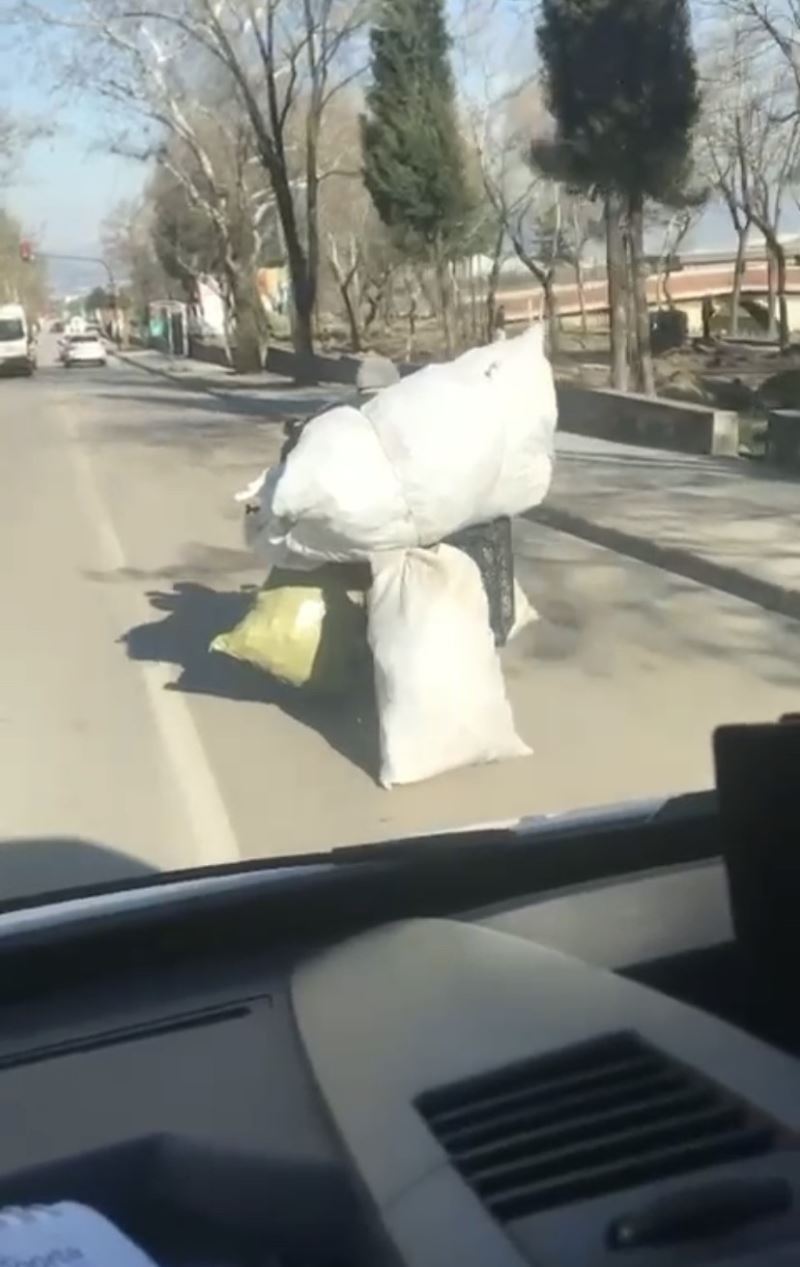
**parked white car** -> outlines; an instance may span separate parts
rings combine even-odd
[[[64,365],[68,368],[77,365],[105,365],[107,361],[107,354],[105,346],[96,334],[79,334],[70,336],[63,349],[61,355]]]

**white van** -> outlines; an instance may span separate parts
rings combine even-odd
[[[36,368],[35,342],[23,307],[18,304],[0,305],[0,373],[15,371],[30,376]]]

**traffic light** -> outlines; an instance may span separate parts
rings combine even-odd
[[[19,249],[20,259],[27,264],[33,261],[33,248],[31,242],[26,239],[20,240]]]

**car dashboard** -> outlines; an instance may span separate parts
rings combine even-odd
[[[110,913],[100,904],[73,920],[2,917],[0,988],[0,1206],[78,1199],[107,1214],[163,1267],[335,1267],[407,1263],[423,1267],[620,1265],[789,1263],[800,1260],[798,1149],[800,1075],[793,1028],[767,1012],[735,940],[713,802],[683,812],[506,840],[431,841],[410,850],[345,851],[338,861],[228,878]]]

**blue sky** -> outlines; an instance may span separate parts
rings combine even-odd
[[[95,254],[99,253],[101,223],[110,210],[122,200],[135,197],[146,175],[141,164],[110,154],[104,146],[102,131],[103,118],[96,103],[65,105],[48,92],[29,87],[15,92],[0,92],[0,103],[19,116],[44,119],[53,129],[53,135],[32,143],[16,174],[7,199],[11,211],[20,218],[26,231],[37,243],[42,251],[70,254]]]
[[[85,255],[99,254],[101,222],[118,202],[136,196],[146,175],[141,164],[109,154],[104,132],[106,115],[101,102],[88,98],[68,100],[54,91],[52,77],[47,73],[46,48],[26,46],[16,41],[0,49],[5,74],[0,82],[0,107],[19,119],[45,123],[52,134],[30,144],[4,200],[43,252]],[[52,266],[51,276],[59,288],[77,275],[79,285],[103,281],[100,270]]]
[[[26,230],[45,248],[55,251],[75,252],[98,245],[100,223],[112,207],[121,200],[134,196],[141,185],[144,174],[141,165],[104,153],[96,148],[96,138],[79,112],[73,111],[62,121],[70,128],[58,132],[53,138],[35,142],[12,188],[10,199],[11,208],[24,222]]]

